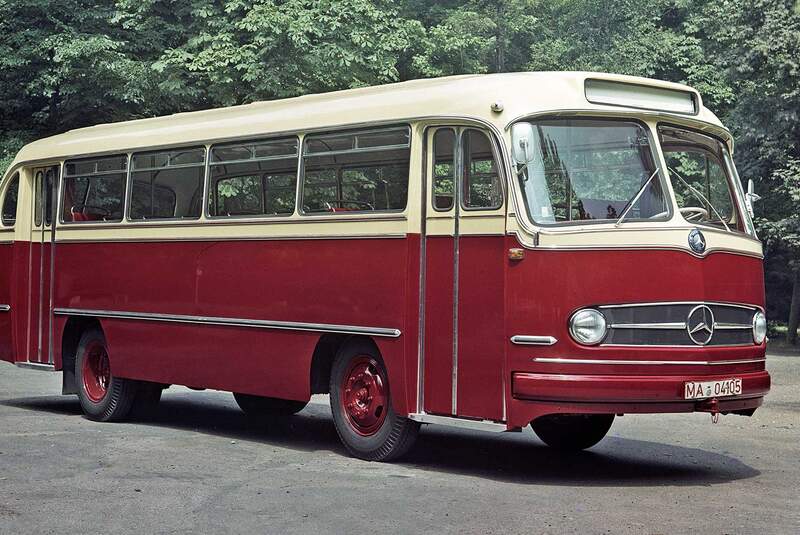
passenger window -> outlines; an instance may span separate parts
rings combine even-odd
[[[349,133],[340,133],[306,137],[304,145],[303,164],[304,168],[302,205],[304,213],[401,211],[405,209],[407,201],[410,157],[410,131],[407,127]]]
[[[463,204],[466,209],[499,209],[502,205],[503,194],[499,176],[497,163],[495,159],[491,142],[487,134],[478,130],[468,129],[463,132],[461,142],[464,166]]]
[[[167,219],[199,219],[202,208],[203,187],[205,171],[205,148],[174,149],[176,150],[134,154],[132,158],[132,190],[130,208],[130,218],[134,220]]]
[[[455,132],[451,129],[438,129],[434,135],[433,187],[433,205],[436,210],[447,211],[453,207],[455,175],[454,157],[455,153]]]
[[[89,221],[118,222],[122,220],[125,195],[128,159],[125,154],[106,158],[66,161],[63,189],[62,222],[85,222]]]
[[[291,215],[294,211],[296,188],[298,142],[296,138],[251,142],[240,144],[216,146],[212,148],[211,164],[211,193],[209,199],[209,212],[211,216],[266,216]]]
[[[14,225],[16,219],[19,183],[19,174],[15,173],[10,179],[9,185],[6,189],[2,207],[2,224],[9,227]]]

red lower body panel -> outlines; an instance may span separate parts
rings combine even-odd
[[[213,325],[201,322],[177,323],[151,320],[158,314],[389,328],[401,330],[400,338],[375,338],[389,375],[393,407],[401,414],[414,411],[416,397],[417,317],[405,318],[406,302],[418,296],[418,266],[419,237],[411,235],[405,239],[255,240],[87,243],[59,243],[54,302],[56,308],[137,313],[140,319],[99,317],[107,339],[112,373],[121,377],[293,399],[309,399],[313,351],[325,332]],[[55,326],[56,366],[62,366],[60,350],[66,316],[59,315]]]
[[[581,375],[517,373],[513,375],[513,393],[516,398],[544,401],[597,402],[682,402],[684,383],[688,381],[714,381],[733,377],[730,375],[667,376]],[[770,388],[770,376],[765,370],[749,373],[735,375],[742,378],[742,397],[764,396]]]
[[[714,408],[721,412],[751,409],[760,406],[771,385],[770,376],[766,370],[752,372],[731,374],[671,376],[623,375],[584,375],[516,373],[512,377],[512,389],[513,397],[509,427],[519,427],[542,415],[556,413],[656,413],[710,411]],[[710,399],[694,400],[685,400],[683,396],[685,381],[715,381],[732,377],[742,377],[742,394],[734,397],[717,398],[714,405]]]

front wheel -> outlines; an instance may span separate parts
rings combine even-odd
[[[418,423],[398,415],[392,408],[388,377],[385,367],[375,347],[367,341],[357,340],[346,344],[339,352],[333,364],[330,382],[330,398],[334,423],[340,439],[351,454],[362,459],[372,461],[387,461],[395,459],[406,453],[416,439],[419,428]]]
[[[538,437],[550,447],[566,451],[577,451],[589,448],[595,445],[603,439],[612,425],[614,418],[614,414],[553,414],[540,417],[529,424]]]
[[[118,421],[126,418],[129,414],[136,398],[137,390],[136,381],[115,377],[112,373],[105,336],[100,328],[92,328],[83,333],[78,346],[76,362],[76,375],[79,387],[78,394],[81,406],[85,415],[90,419],[98,421]]]

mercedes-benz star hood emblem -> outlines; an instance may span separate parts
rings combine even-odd
[[[696,344],[702,346],[707,345],[711,340],[714,334],[715,320],[711,308],[706,305],[698,305],[691,310],[687,316],[686,327],[689,338]]]
[[[705,251],[706,247],[706,242],[705,238],[703,234],[699,229],[696,228],[689,232],[688,243],[693,252],[697,254],[701,254]]]

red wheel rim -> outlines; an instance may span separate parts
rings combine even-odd
[[[375,434],[381,427],[385,419],[388,407],[388,395],[385,380],[378,362],[371,357],[362,355],[353,359],[343,377],[341,387],[340,403],[350,425],[355,432],[363,436],[369,436]]]
[[[85,350],[84,354],[82,370],[83,382],[84,390],[87,396],[91,401],[96,403],[102,401],[106,395],[111,381],[110,367],[107,352],[103,343],[99,341],[91,341]]]

